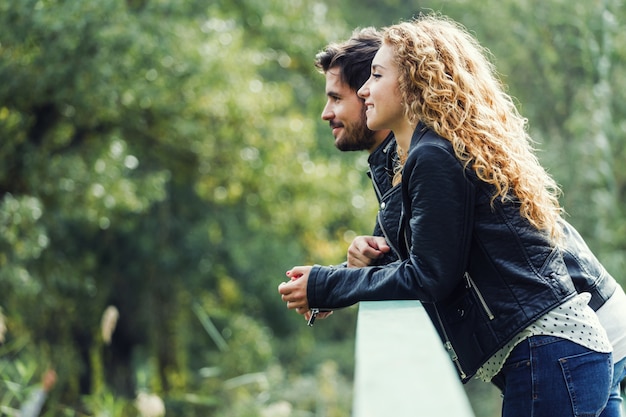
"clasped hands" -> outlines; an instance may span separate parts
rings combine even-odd
[[[294,310],[299,314],[304,315],[305,320],[309,320],[311,313],[307,296],[307,287],[309,275],[312,268],[311,266],[296,266],[286,272],[287,277],[289,277],[290,281],[280,283],[278,287],[278,291],[281,295],[281,299],[286,302],[288,308]],[[347,267],[352,268],[365,267],[391,250],[384,238],[379,236],[358,236],[353,241],[348,249],[347,258]],[[327,317],[332,314],[332,311],[318,313],[318,318],[322,319]]]

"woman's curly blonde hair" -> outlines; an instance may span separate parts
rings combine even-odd
[[[407,117],[413,122],[421,121],[437,133],[451,142],[457,157],[467,166],[471,166],[481,180],[493,185],[496,191],[491,200],[512,201],[515,196],[520,205],[521,214],[537,228],[548,232],[555,239],[561,235],[557,222],[562,212],[558,199],[561,190],[539,163],[532,146],[532,141],[527,132],[527,120],[520,115],[511,97],[506,93],[493,64],[488,59],[489,54],[465,28],[450,19],[435,15],[423,15],[410,22],[404,22],[384,29],[382,41],[393,49],[395,62],[399,70],[399,86]]]

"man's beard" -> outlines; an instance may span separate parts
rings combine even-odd
[[[359,123],[355,123],[348,125],[344,125],[343,134],[340,140],[336,141],[336,147],[341,151],[353,151],[370,150],[375,143],[374,132],[367,127],[365,114],[365,110]]]

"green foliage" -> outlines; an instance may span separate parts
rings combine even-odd
[[[366,181],[348,159],[329,161],[316,145],[317,125],[307,110],[321,108],[321,79],[312,66],[313,56],[333,32],[321,4],[243,1],[233,4],[190,2],[175,8],[171,2],[71,1],[3,2],[0,12],[0,132],[1,138],[0,291],[14,296],[2,300],[9,328],[8,341],[27,336],[35,352],[17,354],[22,361],[51,363],[58,369],[60,390],[54,400],[68,408],[117,415],[141,388],[170,396],[172,404],[187,404],[188,392],[196,390],[202,398],[217,398],[224,381],[264,370],[274,360],[272,331],[298,338],[302,324],[286,312],[275,291],[287,268],[306,259],[339,262],[353,230],[369,229],[371,220],[354,215],[362,206],[345,204],[345,195],[362,205],[359,195],[369,194]],[[191,304],[207,298],[230,348],[222,353],[203,334]],[[115,305],[121,313],[110,346],[99,335],[101,314],[108,305]],[[220,367],[220,379],[205,392],[195,372],[204,367]],[[323,210],[328,193],[338,198],[333,211]],[[320,203],[306,205],[309,196]],[[323,239],[334,243],[319,248]],[[318,26],[307,24],[314,15]],[[335,180],[345,175],[349,183]]]
[[[0,3],[0,295],[8,330],[0,351],[0,408],[15,410],[48,364],[55,367],[60,378],[45,411],[51,415],[134,415],[137,390],[157,393],[164,399],[169,415],[234,416],[296,414],[347,415],[349,407],[356,308],[340,311],[311,329],[286,309],[275,291],[290,266],[307,263],[340,263],[353,236],[370,233],[377,204],[365,173],[366,154],[338,154],[327,126],[319,117],[324,101],[323,77],[313,67],[314,56],[326,43],[346,38],[355,26],[385,26],[429,9],[440,10],[467,25],[493,53],[496,63],[529,122],[543,159],[565,190],[563,202],[572,220],[613,273],[624,269],[624,175],[618,162],[624,160],[624,59],[626,38],[619,25],[625,14],[617,0],[603,0],[573,6],[563,1],[443,1],[419,4],[399,0],[330,2],[297,0],[174,1],[164,0],[13,0]],[[111,304],[121,312],[110,344],[101,335],[102,313]]]

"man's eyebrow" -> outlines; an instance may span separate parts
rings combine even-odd
[[[332,91],[329,91],[325,94],[329,97],[336,98],[341,98],[341,96],[340,94],[336,92],[331,90]]]

